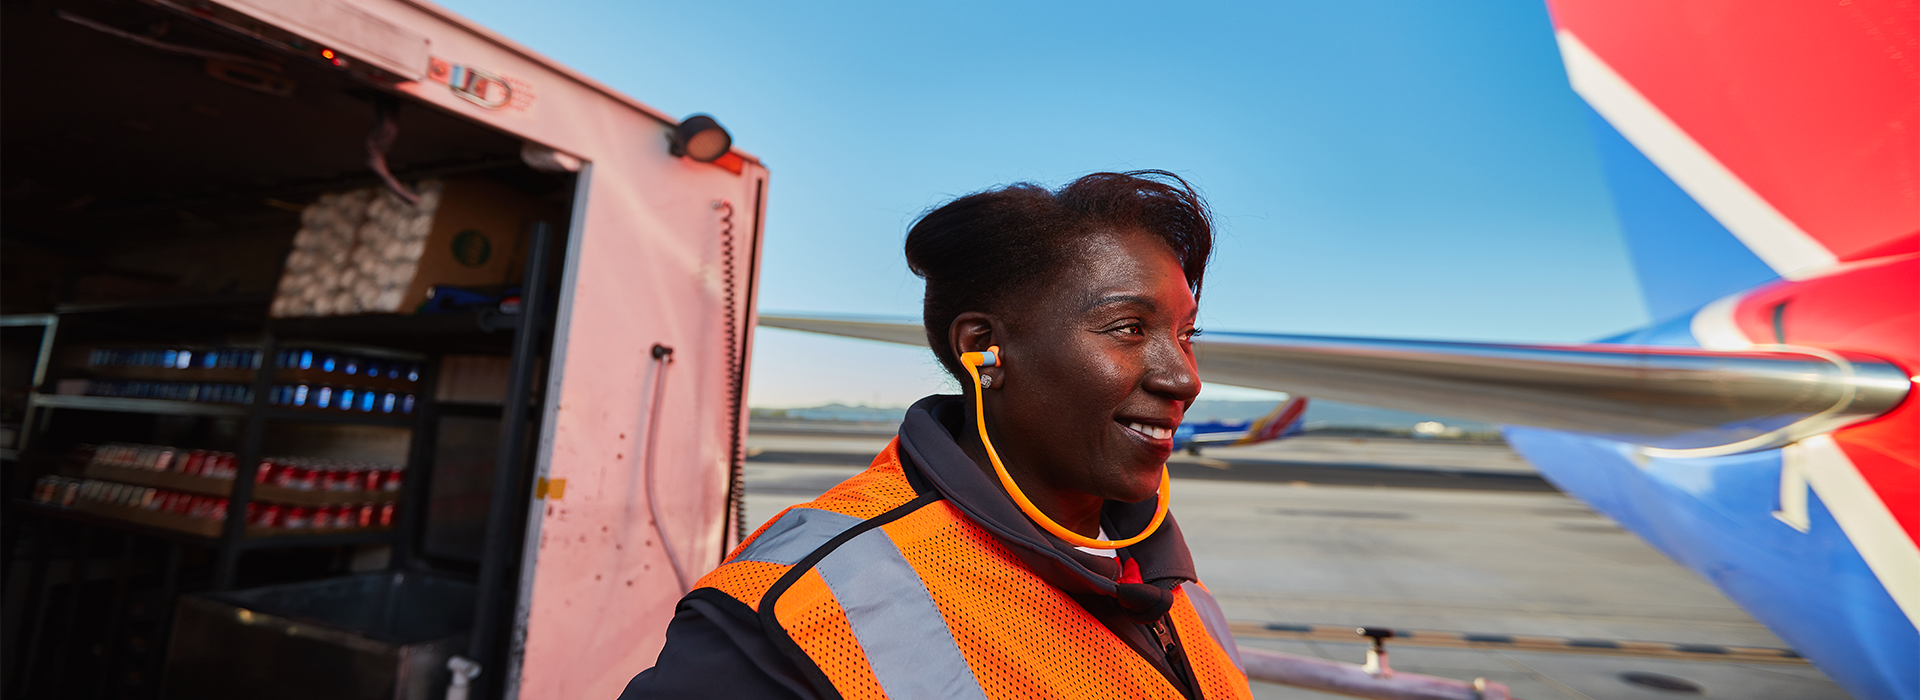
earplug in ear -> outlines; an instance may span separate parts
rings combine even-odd
[[[999,351],[998,346],[990,346],[988,350],[981,352],[971,352],[963,353],[960,357],[961,363],[977,376],[978,385],[982,390],[991,388],[993,381],[992,377],[978,372],[979,368],[999,365]]]
[[[963,353],[960,357],[961,364],[972,367],[980,367],[999,366],[998,356],[999,350],[997,345],[983,352],[971,352]]]

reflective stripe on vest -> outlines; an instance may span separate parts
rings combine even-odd
[[[843,532],[862,522],[858,518],[826,510],[796,507],[781,514],[729,561],[761,562],[792,566]]]
[[[987,698],[919,576],[882,529],[876,528],[855,536],[815,566],[837,599],[876,677],[889,698]]]

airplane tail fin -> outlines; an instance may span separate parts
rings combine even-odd
[[[1248,445],[1271,441],[1298,434],[1308,402],[1307,396],[1292,398],[1276,406],[1274,410],[1254,423],[1243,438],[1233,443],[1235,445]]]

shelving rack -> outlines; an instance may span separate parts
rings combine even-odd
[[[239,552],[280,547],[309,547],[321,544],[389,544],[395,541],[398,528],[352,533],[292,532],[267,535],[248,534],[246,519],[261,453],[260,444],[270,421],[388,426],[423,433],[427,400],[420,400],[420,409],[407,416],[375,415],[343,411],[300,410],[272,407],[265,398],[274,384],[291,379],[288,371],[273,362],[280,344],[269,325],[260,348],[262,361],[252,370],[215,370],[236,379],[244,377],[252,387],[253,403],[240,405],[154,399],[36,393],[30,394],[20,447],[22,453],[33,451],[36,429],[44,430],[54,412],[107,412],[245,419],[245,439],[236,459],[239,474],[231,481],[222,480],[222,495],[229,499],[227,518],[219,537],[206,537],[185,532],[183,541],[200,545],[214,551],[220,564],[212,586],[216,591],[232,587]],[[85,516],[72,518],[110,527],[115,518],[29,503],[21,504],[46,517]],[[371,347],[331,344],[340,351],[412,359],[426,364],[427,356],[399,354]],[[423,397],[432,395],[433,386],[430,369],[413,390]],[[95,370],[96,374],[127,374],[110,370]],[[322,343],[303,342],[301,347],[313,347]],[[418,452],[409,461],[420,465]],[[55,347],[57,340],[50,338],[47,348]]]
[[[448,405],[446,414],[501,418],[502,427],[492,482],[494,494],[516,494],[527,480],[525,435],[536,414],[531,394],[551,329],[546,290],[553,235],[550,223],[534,223],[529,238],[529,261],[520,313],[504,314],[492,309],[419,316],[381,315],[260,320],[260,363],[252,370],[240,370],[251,384],[253,402],[243,405],[46,393],[60,318],[122,310],[98,306],[30,317],[0,317],[0,325],[45,325],[47,329],[19,445],[8,462],[36,454],[35,433],[44,433],[56,414],[94,412],[233,418],[245,421],[234,477],[227,485],[228,513],[218,536],[207,536],[19,498],[7,503],[9,540],[23,517],[38,518],[44,528],[59,523],[78,529],[79,550],[101,531],[120,534],[128,548],[135,537],[163,540],[168,547],[160,598],[169,600],[183,590],[182,563],[195,549],[211,553],[213,574],[203,589],[217,591],[234,588],[242,555],[263,550],[378,545],[392,546],[388,569],[433,568],[418,560],[427,496],[431,487],[435,426],[444,409],[434,400],[439,355],[447,352],[510,351],[508,397],[502,406]],[[268,425],[274,422],[380,426],[410,430],[408,469],[391,529],[339,532],[310,531],[263,534],[246,522]],[[419,362],[423,370],[414,390],[419,398],[415,412],[407,416],[272,406],[267,398],[275,384],[294,378],[274,361],[281,347],[326,349]],[[34,687],[34,663],[48,656],[63,664],[71,654],[66,642],[81,625],[82,606],[73,599],[62,605],[51,599],[49,556],[43,536],[29,563],[30,607],[35,610],[9,681],[11,690]],[[485,612],[499,606],[512,564],[503,557],[482,557],[476,577],[481,600],[474,637],[486,626],[497,630],[502,620]],[[511,497],[491,498],[486,551],[511,551],[524,506]],[[107,615],[109,625],[124,616],[125,597],[117,594]],[[41,649],[48,624],[60,631],[53,650]],[[123,566],[115,572],[115,589],[124,591],[132,571]],[[58,679],[64,670],[56,666],[43,672]],[[498,639],[487,635],[477,642],[492,645]],[[66,582],[70,588],[79,582],[77,572]]]

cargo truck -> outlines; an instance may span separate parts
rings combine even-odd
[[[408,0],[68,0],[5,4],[0,29],[4,92],[3,383],[0,448],[5,474],[5,693],[11,697],[611,698],[656,656],[676,600],[739,539],[741,438],[769,171],[708,115],[675,119],[430,3]]]

